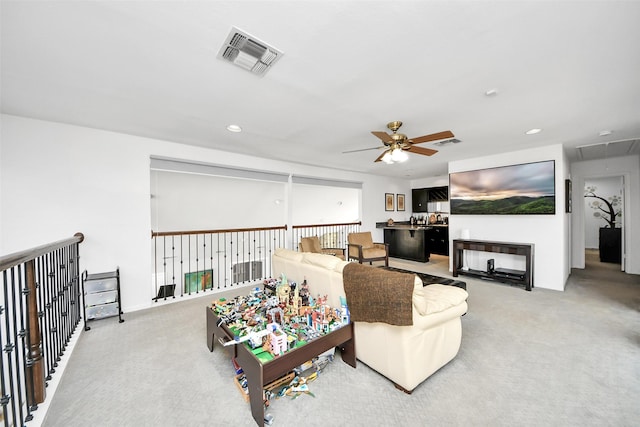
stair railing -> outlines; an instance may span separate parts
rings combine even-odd
[[[46,398],[46,385],[55,372],[62,355],[80,321],[82,309],[79,258],[79,245],[85,237],[77,232],[73,237],[0,257],[0,348],[2,352],[0,359],[1,373],[0,377],[2,416],[1,422],[8,426],[21,426],[33,418],[33,413]]]

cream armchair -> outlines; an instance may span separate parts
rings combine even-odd
[[[353,259],[358,260],[359,263],[368,262],[372,265],[372,261],[384,260],[386,266],[388,266],[388,252],[389,254],[388,244],[384,243],[374,243],[372,239],[371,232],[359,232],[357,233],[350,233],[348,236],[348,258],[349,260]]]
[[[344,249],[340,248],[322,248],[319,239],[316,235],[311,237],[302,237],[299,246],[300,252],[320,253],[321,254],[333,255],[343,260],[345,259],[344,253]]]

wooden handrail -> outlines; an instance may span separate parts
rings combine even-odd
[[[299,225],[294,225],[293,224],[292,229],[305,228],[320,227],[341,226],[358,225],[362,225],[361,221],[357,221],[359,222],[343,223],[321,224]]]
[[[46,244],[26,250],[17,252],[0,257],[0,271],[3,271],[36,258],[49,252],[77,243],[81,243],[84,239],[84,235],[78,231],[73,237]]]
[[[175,231],[157,232],[151,231],[151,237],[170,236],[184,235],[197,234],[216,234],[234,232],[262,231],[275,230],[287,230],[287,225],[282,226],[270,227],[243,228],[233,229],[200,230],[180,231]]]

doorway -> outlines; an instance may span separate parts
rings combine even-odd
[[[613,176],[609,177],[585,178],[584,185],[584,224],[585,246],[585,258],[589,257],[593,260],[594,253],[598,253],[599,262],[619,265],[620,270],[624,271],[624,213],[624,176]]]

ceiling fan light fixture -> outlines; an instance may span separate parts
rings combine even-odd
[[[391,152],[391,156],[390,154],[391,159],[395,162],[404,162],[408,160],[408,155],[405,151],[398,147],[395,147]]]
[[[394,163],[390,152],[388,150],[383,156],[381,160],[387,164],[391,164]]]

